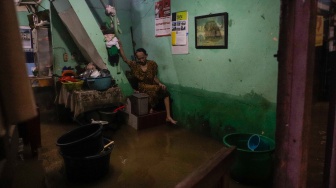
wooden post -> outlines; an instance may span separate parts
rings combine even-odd
[[[328,122],[327,129],[327,137],[326,148],[324,168],[324,179],[323,183],[324,183],[323,187],[330,187],[328,188],[336,187],[336,149],[335,151],[336,145],[336,125],[335,127],[336,121],[336,88],[335,84],[336,78],[336,64],[332,62],[332,68],[331,66],[332,73],[331,84],[329,102]]]
[[[275,188],[291,188],[306,187],[307,169],[308,137],[309,133],[312,97],[312,83],[315,43],[315,37],[316,15],[317,8],[316,1],[312,0],[281,0],[281,7],[280,30],[278,58],[279,63],[278,84],[277,115],[275,165],[274,179],[273,183]]]

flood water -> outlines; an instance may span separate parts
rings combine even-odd
[[[52,116],[41,116],[41,129],[42,147],[37,158],[32,157],[28,149],[27,154],[24,161],[17,162],[13,184],[12,188],[21,187],[99,187],[173,187],[180,181],[213,155],[222,147],[224,147],[223,143],[207,137],[196,134],[177,126],[159,125],[159,126],[138,131],[128,125],[124,124],[117,130],[108,129],[103,131],[104,136],[114,141],[115,145],[113,150],[110,155],[109,171],[103,178],[91,183],[77,182],[71,182],[66,179],[63,159],[59,154],[59,149],[56,145],[56,140],[65,133],[78,127],[79,125],[75,123],[60,123]],[[320,116],[327,113],[328,105],[317,105],[318,110],[323,109],[320,115],[316,113],[316,121],[314,118],[314,130],[310,132],[315,135],[312,143],[313,147],[310,151],[310,162],[308,166],[308,182],[307,187],[322,187],[323,169],[323,161],[326,136],[325,135],[326,119],[321,120]],[[231,180],[228,188],[251,188],[254,186],[249,186],[237,183]]]
[[[224,145],[217,141],[190,132],[184,129],[168,125],[163,125],[143,130],[138,131],[127,125],[114,132],[105,131],[103,135],[115,141],[115,146],[110,157],[111,171],[101,183],[107,184],[113,187],[173,187],[186,176],[198,167],[202,163],[209,159],[213,155]]]
[[[128,125],[122,125],[118,130],[106,129],[103,132],[104,137],[114,141],[114,147],[110,155],[110,159],[109,172],[102,178],[93,182],[72,182],[67,179],[64,171],[65,165],[55,176],[55,173],[49,173],[46,179],[48,187],[101,187],[134,188],[169,187],[173,187],[204,162],[205,162],[224,146],[222,142],[194,133],[177,126],[167,125],[162,125],[142,130],[136,130]],[[58,135],[61,131],[57,125]],[[71,130],[68,126],[65,131]],[[59,161],[63,164],[63,159]]]

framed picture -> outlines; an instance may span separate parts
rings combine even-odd
[[[195,47],[198,49],[227,49],[228,47],[228,13],[223,13],[212,14],[208,15],[200,16],[195,17]]]

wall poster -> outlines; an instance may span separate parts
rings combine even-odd
[[[178,12],[172,13],[171,39],[172,41],[172,54],[188,54],[188,12],[186,11],[180,11],[182,12]]]
[[[157,2],[155,2],[155,36],[158,37],[166,36],[170,36],[171,27],[170,29],[171,15],[170,0],[161,0]]]
[[[33,46],[32,48],[32,37],[31,28],[28,26],[20,26],[20,32],[22,43],[22,48],[26,51],[32,50]]]

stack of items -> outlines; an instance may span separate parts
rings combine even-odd
[[[134,128],[134,129],[139,130],[148,128],[160,125],[165,124],[165,122],[166,112],[164,111],[149,113],[149,107],[148,105],[149,97],[147,94],[143,93],[136,93],[129,97],[127,101],[127,107],[126,112],[127,112],[129,116],[128,120],[128,124]]]

